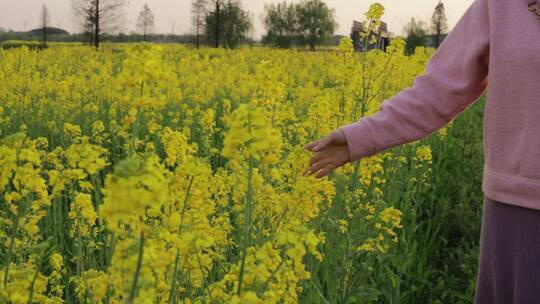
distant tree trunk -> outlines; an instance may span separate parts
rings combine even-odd
[[[200,47],[200,21],[199,23],[200,17],[200,12],[201,11],[197,10],[197,14],[196,31],[196,48],[199,49]]]
[[[41,15],[42,21],[42,46],[44,48],[48,47],[47,46],[47,29],[49,21],[49,15],[48,10],[46,5],[44,4],[42,8],[42,17]]]
[[[100,0],[96,0],[95,15],[95,21],[94,40],[94,44],[96,48],[99,48],[100,38],[100,32],[99,34],[100,28],[99,29],[100,22],[99,18],[100,8]]]
[[[197,3],[196,14],[196,48],[199,49],[200,47],[200,30],[201,10],[200,3]]]
[[[315,51],[316,50],[315,46],[316,48],[317,41],[317,37],[313,36],[311,36],[309,37],[309,41],[308,43],[311,51]]]
[[[45,11],[43,17],[44,18],[43,27],[43,47],[46,48],[47,46],[47,23],[45,17],[46,19]]]
[[[199,49],[201,44],[201,31],[205,25],[206,19],[205,13],[207,12],[207,6],[209,2],[208,0],[192,0],[192,24],[194,28],[196,41],[195,39],[196,48]],[[212,32],[211,36],[213,36],[214,29],[212,27]]]
[[[253,12],[250,12],[249,15],[251,27],[250,28],[250,49],[253,49],[254,41],[254,16]]]
[[[220,6],[220,2],[218,1],[216,1],[216,8],[215,12],[216,16],[215,20],[215,24],[214,39],[215,37],[214,46],[215,48],[219,48],[220,40],[220,25],[221,21],[220,19],[221,15]]]
[[[143,41],[147,41],[147,37],[148,27],[146,23],[144,24],[143,35]]]

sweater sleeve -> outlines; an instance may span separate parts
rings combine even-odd
[[[365,117],[353,123],[340,127],[344,134],[349,148],[351,161],[355,161],[363,157],[371,156],[390,148],[426,137],[443,126],[466,109],[471,104],[482,95],[487,86],[487,79],[489,60],[489,52],[490,24],[489,17],[488,0],[475,0],[467,10],[428,62],[425,72],[414,80],[412,87],[404,89],[390,99],[383,101],[378,110],[375,114]]]

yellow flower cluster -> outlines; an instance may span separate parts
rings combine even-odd
[[[224,140],[223,156],[228,158],[232,161],[235,161],[235,165],[240,162],[251,160],[258,161],[265,165],[272,165],[276,163],[281,152],[282,141],[279,132],[268,123],[267,115],[263,108],[254,107],[249,104],[241,104],[234,112],[229,119],[229,128],[228,135]]]
[[[430,146],[426,145],[421,145],[416,148],[416,154],[413,158],[414,161],[418,163],[415,164],[415,169],[419,169],[422,173],[421,177],[419,182],[424,184],[428,183],[428,174],[432,171],[431,167],[432,161],[432,151]]]
[[[104,156],[106,154],[107,150],[102,147],[95,145],[89,143],[90,139],[87,137],[81,137],[79,143],[72,144],[65,152],[65,156],[68,164],[71,168],[76,168],[84,170],[86,174],[93,175],[107,166],[107,162]]]
[[[154,156],[136,156],[123,160],[116,166],[113,174],[108,176],[103,191],[105,196],[103,204],[100,209],[100,216],[106,220],[107,225],[110,230],[119,233],[123,232],[126,229],[131,229],[135,231],[145,230],[145,226],[140,224],[144,222],[147,215],[153,215],[158,213],[161,206],[167,201],[169,194],[167,187],[167,178],[164,167],[161,165],[158,158]]]
[[[27,238],[36,239],[40,239],[38,221],[46,215],[45,209],[51,204],[46,182],[41,170],[42,162],[40,152],[36,146],[37,142],[34,140],[29,140],[24,133],[17,133],[3,139],[0,143],[0,150],[6,152],[0,165],[0,172],[2,172],[2,184],[0,184],[3,194],[3,198],[6,205],[5,208],[8,223],[24,229]]]
[[[392,207],[385,208],[377,214],[375,215],[374,207],[371,205],[366,205],[369,213],[368,218],[375,218],[374,224],[376,236],[367,238],[366,241],[357,248],[358,251],[365,251],[372,252],[377,251],[381,253],[386,253],[391,245],[387,240],[386,236],[390,237],[392,242],[397,243],[398,241],[398,235],[395,230],[402,228],[401,221],[402,215],[400,211]]]

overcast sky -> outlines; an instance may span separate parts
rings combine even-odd
[[[71,0],[0,0],[0,27],[16,30],[28,30],[38,27],[40,9],[43,4],[47,5],[51,18],[51,26],[64,28],[70,32],[78,31],[72,21],[71,12]],[[137,15],[146,2],[155,14],[157,32],[183,34],[191,32],[190,17],[190,6],[191,0],[128,0],[125,10],[127,19],[125,26],[125,32],[134,31]],[[438,1],[439,0],[378,0],[386,9],[382,20],[388,23],[389,31],[398,35],[403,34],[403,27],[413,16],[428,22]],[[363,20],[369,5],[375,2],[371,0],[326,0],[328,6],[335,9],[336,19],[339,25],[336,33],[345,35],[349,34],[353,20]],[[253,13],[255,21],[255,37],[259,38],[264,30],[262,19],[263,8],[265,3],[276,3],[284,0],[242,0],[243,7]],[[474,0],[442,0],[445,5],[450,30]],[[288,2],[297,2],[300,0],[288,0]]]

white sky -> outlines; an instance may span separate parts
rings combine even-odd
[[[60,27],[72,32],[78,30],[72,22],[71,11],[71,0],[0,0],[0,27],[16,30],[28,30],[38,27],[40,10],[43,4],[47,5],[51,19],[51,26]],[[148,4],[154,13],[156,20],[156,28],[158,33],[170,33],[183,34],[191,32],[191,0],[129,0],[125,10],[127,18],[125,26],[126,33],[134,30],[137,16],[144,4]],[[386,9],[382,20],[388,23],[389,31],[398,35],[402,34],[404,25],[409,21],[411,17],[416,17],[429,22],[435,6],[439,0],[378,0]],[[364,20],[364,14],[373,0],[326,0],[328,6],[335,9],[336,19],[339,25],[336,34],[349,35],[353,19]],[[241,0],[244,8],[254,13],[255,37],[259,38],[264,31],[262,16],[264,4],[281,2],[284,0]],[[461,16],[474,0],[442,0],[445,5],[449,28],[452,29]],[[288,0],[287,2],[299,2],[299,0]]]

